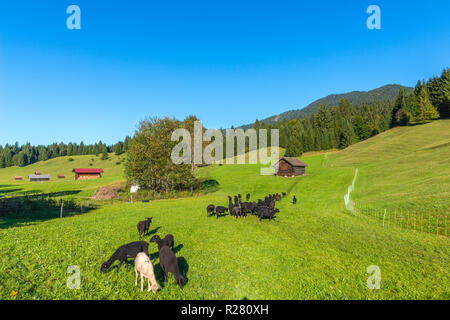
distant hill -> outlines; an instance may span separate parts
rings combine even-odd
[[[338,105],[340,100],[343,98],[347,99],[350,103],[355,104],[370,103],[374,102],[392,100],[398,95],[400,89],[403,88],[407,90],[407,92],[411,92],[414,88],[393,84],[391,84],[369,91],[357,91],[341,94],[332,94],[313,102],[304,108],[289,111],[261,120],[268,124],[272,124],[281,120],[285,119],[289,120],[294,119],[303,118],[317,112],[320,106],[324,101],[328,107],[333,107]],[[241,128],[247,128],[251,125],[246,125]]]

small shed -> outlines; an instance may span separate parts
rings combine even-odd
[[[101,168],[74,168],[72,172],[76,173],[75,174],[75,180],[94,179],[100,178],[103,176],[100,174],[104,173],[103,169]]]
[[[60,175],[62,174],[58,175],[58,179],[64,179],[65,177],[65,175]]]
[[[21,176],[16,176],[15,175],[14,180],[18,181],[19,180],[23,180],[23,177]]]
[[[299,176],[305,175],[307,164],[306,164],[297,158],[293,157],[283,157],[274,165],[276,173],[274,173],[278,176],[288,177]]]
[[[30,181],[30,182],[39,181],[48,181],[52,178],[51,177],[50,175],[45,175],[39,174],[41,175],[31,174],[33,175],[29,175],[28,177]]]

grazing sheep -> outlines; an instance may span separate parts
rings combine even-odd
[[[101,272],[106,272],[115,260],[119,260],[119,263],[117,267],[117,273],[124,261],[126,263],[128,258],[132,258],[134,259],[139,252],[145,252],[148,256],[148,243],[144,241],[136,241],[121,246],[114,252],[110,259],[103,263],[101,267]],[[126,264],[127,270],[129,269],[128,264]]]
[[[274,219],[276,213],[280,211],[278,209],[274,209],[274,210],[267,208],[265,208],[260,211],[258,216],[260,221],[261,221],[264,219],[269,219],[269,221]]]
[[[160,250],[161,247],[166,246],[171,247],[172,251],[174,250],[174,239],[173,235],[169,234],[167,234],[162,240],[158,235],[154,235],[151,239],[150,242],[156,242],[158,246],[158,250]]]
[[[228,211],[228,208],[222,206],[218,206],[217,208],[216,206],[216,213],[219,214],[223,214]]]
[[[155,293],[161,288],[156,279],[153,266],[149,257],[145,252],[141,252],[136,255],[135,261],[135,271],[136,277],[135,282],[135,286],[137,286],[138,272],[140,273],[141,281],[141,291],[143,291],[144,278],[147,278],[148,284],[148,293],[151,289]],[[151,281],[151,286],[150,284]]]
[[[148,232],[150,224],[152,221],[152,217],[147,217],[147,219],[142,221],[138,222],[137,227],[139,235],[139,239],[143,238],[142,237],[142,235],[144,235]]]
[[[237,219],[240,215],[241,217],[241,208],[239,207],[233,207],[232,212],[229,214],[236,217]]]
[[[171,272],[174,276],[175,280],[175,284],[178,285],[182,290],[185,280],[185,279],[179,270],[178,263],[177,259],[173,251],[170,250],[168,246],[162,246],[159,250],[159,254],[160,264],[163,271],[164,281],[167,281],[168,273]]]
[[[295,195],[293,197],[293,204],[296,204],[297,203],[297,199]]]
[[[212,203],[211,205],[208,205],[207,208],[207,217],[208,217],[215,214],[215,207]]]
[[[147,217],[145,221],[146,221],[145,230],[144,228],[144,233],[147,234],[150,227],[150,225],[152,221],[152,217]]]

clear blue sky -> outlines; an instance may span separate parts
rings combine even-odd
[[[111,144],[133,134],[139,121],[148,116],[172,116],[181,119],[190,114],[196,114],[209,129],[249,123],[285,111],[304,107],[311,102],[328,94],[371,89],[390,83],[414,86],[417,80],[440,74],[443,68],[450,66],[450,1],[352,0],[332,1],[234,0],[126,1],[64,0],[28,1],[17,0],[0,2],[0,144],[15,143],[49,144],[56,141],[92,143],[99,140]],[[81,30],[68,30],[66,26],[66,7],[76,3],[81,9]],[[372,4],[381,6],[382,30],[368,30],[366,8]]]

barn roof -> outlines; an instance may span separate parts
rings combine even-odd
[[[103,169],[101,168],[74,168],[72,172],[79,173],[104,173]]]
[[[290,164],[295,167],[307,167],[307,164],[306,164],[297,158],[293,157],[283,157],[279,160],[284,160],[288,162]],[[279,162],[278,160],[277,164]]]
[[[32,174],[27,176],[29,177],[27,178],[32,179],[50,179],[51,177],[52,176],[48,174],[46,175],[42,175],[42,174],[40,175]]]

